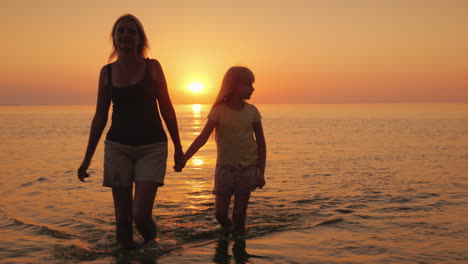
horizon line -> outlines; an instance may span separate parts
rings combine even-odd
[[[448,101],[421,102],[417,101],[415,102],[341,102],[311,103],[255,103],[255,105],[349,105],[354,104],[354,105],[358,104],[362,105],[363,104],[468,104],[468,101],[464,101],[456,102],[451,101],[447,102]],[[1,107],[6,106],[94,106],[97,104],[0,104]],[[213,105],[210,103],[173,103],[173,105]]]

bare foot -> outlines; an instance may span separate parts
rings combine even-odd
[[[233,226],[231,223],[230,225],[222,226],[221,235],[226,238],[230,236],[233,232]]]
[[[145,240],[143,243],[142,249],[144,250],[148,250],[157,248],[159,247],[159,243],[154,239],[150,239],[152,240]]]

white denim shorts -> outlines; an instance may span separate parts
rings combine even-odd
[[[142,145],[128,145],[122,144],[105,139],[104,158],[104,173],[103,186],[108,187],[131,187],[135,181],[145,181],[156,182],[160,186],[164,185],[168,152],[167,147],[167,142],[160,142]]]

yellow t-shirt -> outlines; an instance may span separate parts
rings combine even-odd
[[[257,164],[258,156],[257,145],[254,138],[253,125],[261,120],[261,116],[257,108],[253,104],[246,103],[242,109],[238,110],[231,109],[224,102],[215,106],[208,115],[208,119],[216,124],[217,136],[217,165],[233,166],[238,167],[245,167],[255,165]]]

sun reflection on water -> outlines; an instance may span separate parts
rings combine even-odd
[[[193,117],[198,118],[200,117],[201,109],[201,104],[194,104],[192,105]]]
[[[198,157],[195,157],[191,159],[192,165],[197,166],[203,165],[204,163],[203,159],[202,159]],[[197,168],[195,169],[199,169],[201,168]]]
[[[202,127],[201,113],[202,109],[202,105],[200,104],[192,104],[192,118],[193,116],[192,122],[192,126],[191,128],[195,131],[191,133],[193,134],[191,135],[195,135],[195,136],[199,134]]]
[[[187,208],[198,211],[201,210],[205,210],[210,202],[212,202],[212,195],[210,191],[206,181],[187,181],[186,183],[190,191],[188,192],[188,196],[187,196],[189,203],[187,206]]]

